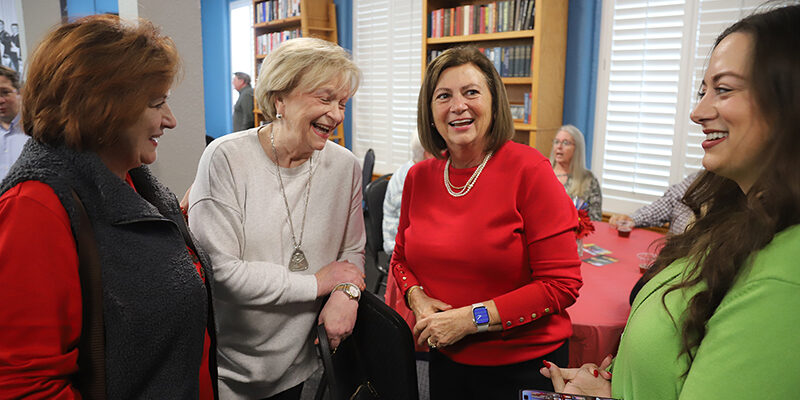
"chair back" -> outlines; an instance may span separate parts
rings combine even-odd
[[[375,257],[383,248],[382,224],[383,214],[383,204],[391,173],[380,177],[367,185],[364,194],[364,200],[366,204],[366,208],[364,214],[366,237],[366,249],[368,254],[370,253]]]
[[[367,265],[374,265],[377,270],[377,276],[376,285],[374,290],[377,294],[385,277],[388,273],[388,265],[381,265],[381,255],[386,253],[383,250],[383,234],[382,230],[383,208],[383,204],[388,184],[392,174],[388,174],[382,176],[368,184],[364,192],[364,199],[366,206],[364,210],[365,231],[366,235],[365,256],[372,262]],[[388,260],[389,256],[383,257]]]
[[[371,182],[372,178],[375,161],[375,155],[373,149],[369,148],[364,157],[364,162],[362,168],[362,191],[366,190],[366,186]]]
[[[401,316],[388,306],[375,294],[364,291],[359,304],[357,319],[352,335],[341,343],[335,354],[331,356],[324,329],[318,329],[321,351],[325,373],[323,380],[330,391],[330,400],[344,400],[352,398],[371,398],[407,400],[419,400],[416,363],[412,333]],[[359,395],[353,397],[358,391]],[[324,391],[325,387],[319,389]]]

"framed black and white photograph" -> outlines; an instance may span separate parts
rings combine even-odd
[[[17,7],[18,0],[0,0],[0,63],[5,66],[15,70],[22,76],[23,58],[20,42],[20,35],[23,29],[19,11]]]
[[[512,104],[514,103],[510,104],[510,109],[512,117],[515,120],[522,121],[524,118],[525,112],[525,108],[523,104]]]

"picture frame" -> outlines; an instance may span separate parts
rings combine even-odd
[[[523,104],[521,103],[510,103],[510,108],[512,119],[517,122],[521,122],[524,120],[525,112],[525,108]]]

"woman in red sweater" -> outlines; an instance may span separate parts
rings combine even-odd
[[[192,243],[174,195],[156,180],[145,164],[155,162],[160,138],[177,124],[166,98],[180,68],[180,59],[173,41],[147,20],[125,21],[114,15],[90,16],[53,29],[36,48],[28,67],[23,99],[22,119],[25,132],[32,137],[0,186],[0,330],[0,398],[51,399],[212,399],[215,395],[216,374],[213,313],[210,288],[211,266],[206,255]],[[74,194],[79,198],[91,227],[101,282],[85,284],[86,242],[77,239],[83,223]],[[101,305],[103,345],[85,345],[98,316],[85,306]],[[87,300],[100,285],[101,299]]]
[[[581,282],[574,230],[578,222],[576,211],[545,157],[535,149],[509,141],[514,131],[505,88],[491,62],[477,48],[464,47],[447,50],[428,65],[418,102],[418,130],[423,147],[437,158],[417,163],[408,173],[403,191],[400,222],[391,264],[394,276],[418,322],[414,328],[419,343],[430,345],[430,398],[516,398],[522,388],[553,389],[549,381],[536,376],[543,360],[568,362],[567,339],[572,335],[571,323],[565,309],[575,302]]]

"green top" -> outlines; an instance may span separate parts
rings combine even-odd
[[[662,303],[662,294],[680,278],[687,265],[686,259],[677,261],[658,274],[644,286],[634,301],[613,368],[612,397],[626,400],[675,399],[787,399],[800,397],[800,260],[800,224],[779,232],[765,248],[754,255],[752,265],[744,269],[709,321],[706,333],[691,364],[685,354],[680,355],[681,345],[680,328],[687,302],[704,284],[688,289],[670,292],[665,299],[669,314]],[[682,377],[688,366],[688,374]],[[670,317],[674,317],[679,326]]]

